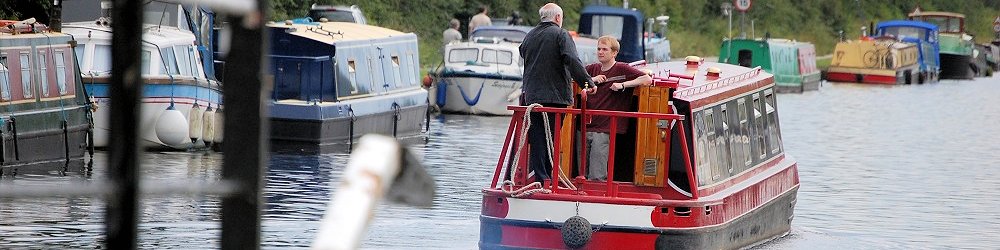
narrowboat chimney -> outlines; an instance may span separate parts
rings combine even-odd
[[[111,9],[113,5],[111,1],[103,0],[100,3],[101,10],[100,15],[101,19],[102,18],[110,19],[111,15]]]
[[[721,74],[721,69],[716,67],[709,67],[706,74],[707,80],[715,80],[719,78]]]
[[[61,23],[62,23],[61,19],[62,9],[61,0],[54,0],[53,3],[50,15],[50,19],[49,23],[51,31],[56,32],[61,32]]]

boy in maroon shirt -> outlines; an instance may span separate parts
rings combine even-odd
[[[598,91],[588,97],[587,108],[594,109],[620,111],[633,111],[631,99],[633,95],[633,87],[652,84],[652,77],[626,63],[614,61],[621,47],[618,40],[610,36],[603,36],[598,39],[597,54],[599,62],[586,66],[586,70],[597,85]],[[608,153],[609,147],[611,117],[603,116],[593,116],[591,122],[587,124],[588,172],[588,179],[595,180],[607,180]],[[620,135],[625,133],[628,119],[618,118],[616,133]]]

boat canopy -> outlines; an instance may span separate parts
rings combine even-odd
[[[899,39],[903,39],[907,37],[912,38],[917,38],[923,41],[927,41],[933,43],[935,42],[935,37],[938,31],[937,25],[920,21],[898,20],[894,20],[877,23],[877,32],[876,34],[884,36],[889,35]]]
[[[473,41],[477,38],[483,37],[484,38],[500,38],[505,41],[512,42],[521,43],[533,27],[529,26],[484,26],[480,27],[477,27],[471,36],[470,41]]]
[[[639,11],[614,7],[597,5],[586,6],[582,11],[579,24],[578,34],[595,38],[606,35],[612,36],[618,39],[621,44],[619,53],[616,59],[623,62],[631,62],[643,60],[645,56],[645,47],[644,40],[637,34],[641,34],[645,31],[643,25],[644,19],[643,14]]]

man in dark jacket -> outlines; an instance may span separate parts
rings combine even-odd
[[[568,32],[561,27],[563,20],[562,8],[554,3],[549,3],[538,9],[542,21],[527,34],[519,49],[520,54],[524,60],[523,83],[523,93],[525,105],[537,103],[545,107],[554,107],[563,108],[572,104],[573,98],[571,79],[577,82],[584,89],[595,86],[578,57],[574,42]],[[530,148],[530,159],[529,164],[534,173],[537,180],[549,179],[552,171],[550,155],[544,125],[541,114],[532,112],[530,117],[532,126],[528,129],[528,137]],[[547,113],[550,124],[550,130],[554,133],[555,114]]]

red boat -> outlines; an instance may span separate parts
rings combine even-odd
[[[693,57],[689,62],[669,62],[645,65],[654,75],[654,85],[635,88],[633,100],[637,109],[633,112],[625,112],[572,108],[509,106],[514,112],[490,186],[483,189],[479,247],[483,249],[729,249],[749,247],[789,233],[799,182],[796,161],[784,153],[779,130],[773,76],[757,68],[707,62]],[[579,126],[579,117],[586,121],[595,116],[627,117],[629,122],[620,125],[617,119],[611,119],[611,132],[619,126],[627,126],[627,132],[621,135],[611,134],[607,169],[608,181],[586,180],[586,156],[575,153],[571,146],[585,140],[586,126]],[[525,112],[547,112],[556,113],[555,130],[550,149],[554,165],[551,176],[559,181],[534,182],[528,167],[528,147],[521,135],[525,129]],[[578,103],[585,103],[586,95],[578,96]]]

